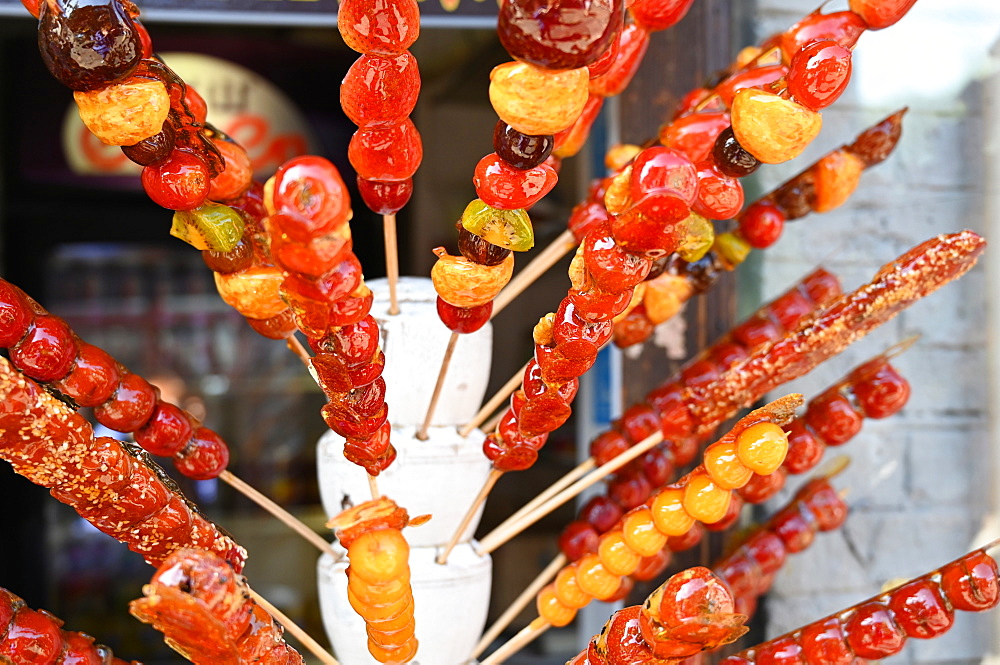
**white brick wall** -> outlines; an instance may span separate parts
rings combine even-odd
[[[858,363],[911,334],[923,335],[918,344],[894,362],[914,386],[911,401],[901,414],[882,422],[867,422],[861,436],[839,450],[852,456],[854,464],[836,483],[850,489],[851,516],[841,533],[820,536],[809,551],[790,558],[768,601],[769,635],[779,634],[877,593],[887,580],[921,574],[984,542],[976,537],[993,503],[989,411],[988,345],[996,332],[988,328],[987,270],[981,264],[971,274],[918,304],[846,352],[788,388],[813,396]],[[757,181],[765,190],[794,174],[832,148],[852,140],[861,129],[903,105],[909,105],[901,144],[891,159],[866,174],[858,191],[845,208],[790,225],[780,243],[763,254],[762,297],[769,300],[820,262],[841,276],[846,289],[867,281],[877,268],[908,248],[936,234],[970,228],[988,234],[983,147],[1000,139],[1000,109],[983,109],[983,80],[988,77],[989,48],[1000,39],[1000,4],[993,0],[920,0],[908,16],[889,30],[863,35],[856,49],[853,85],[835,106],[824,112],[824,131],[806,155],[790,164],[762,170]],[[950,634],[933,641],[911,640],[905,650],[888,663],[980,664],[988,654],[997,616],[960,614]],[[757,36],[785,29],[815,6],[807,0],[758,0]]]

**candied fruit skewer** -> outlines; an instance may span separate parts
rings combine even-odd
[[[234,570],[229,563],[212,553],[200,549],[182,548],[173,552],[161,563],[148,584],[143,586],[143,597],[129,602],[129,611],[133,616],[164,634],[164,641],[173,649],[194,663],[226,663],[263,662],[285,665],[297,665],[303,662],[302,656],[284,642],[282,626],[256,600],[245,579]],[[336,661],[320,648],[317,657],[328,665],[336,665]],[[290,632],[301,630],[286,621]]]
[[[706,292],[724,272],[735,270],[747,257],[752,249],[764,249],[775,243],[781,235],[785,222],[800,218],[811,212],[826,212],[843,203],[856,187],[863,171],[884,161],[895,148],[901,135],[903,109],[893,114],[859,134],[852,143],[832,151],[799,174],[747,206],[737,219],[738,229],[718,234],[707,254],[695,261],[688,261],[677,255],[669,256],[657,269],[658,273],[647,280],[641,304],[637,305],[615,324],[615,344],[621,347],[646,341],[657,325],[674,316],[691,297]],[[817,182],[824,183],[818,188],[824,192],[821,198],[817,191]]]
[[[955,610],[974,612],[992,609],[1000,602],[1000,571],[995,560],[987,551],[999,545],[997,540],[933,571],[796,630],[740,652],[721,661],[721,665],[751,665],[773,661],[779,652],[786,658],[837,665],[857,662],[857,659],[878,660],[900,652],[908,638],[930,639],[947,632],[955,621]]]
[[[94,638],[84,633],[62,629],[63,621],[44,610],[33,610],[27,607],[25,601],[6,589],[0,588],[0,658],[6,662],[43,663],[106,663],[110,665],[126,665],[125,661],[114,656],[110,648],[94,643]]]
[[[737,612],[752,616],[756,607],[757,599],[769,589],[774,576],[783,565],[788,555],[802,552],[811,545],[817,533],[835,530],[846,521],[848,509],[843,497],[832,487],[829,477],[821,476],[809,481],[799,489],[788,504],[776,512],[763,524],[752,531],[737,548],[714,565],[712,570],[727,583],[735,598]]]
[[[345,510],[327,523],[346,549],[350,564],[346,571],[348,578],[348,595],[351,606],[364,619],[368,636],[368,650],[375,659],[384,663],[407,663],[415,656],[418,646],[414,631],[413,600],[410,582],[409,547],[400,530],[408,525],[416,525],[426,520],[428,516],[410,519],[406,510],[398,506],[390,498],[382,497]]]
[[[215,525],[205,519],[145,453],[107,437],[95,438],[90,424],[80,415],[48,393],[37,383],[15,370],[6,359],[1,359],[0,372],[0,457],[10,463],[16,472],[36,484],[46,487],[55,498],[71,507],[101,531],[117,539],[155,566],[176,548],[187,546],[201,547],[217,553],[241,571],[247,552]]]
[[[660,420],[660,434],[668,439],[675,450],[688,450],[725,420],[777,387],[804,374],[894,316],[911,304],[964,274],[972,267],[985,248],[985,240],[971,230],[933,238],[913,248],[894,261],[882,267],[868,284],[840,297],[828,306],[808,317],[798,329],[775,342],[759,348],[727,370],[716,381],[683,387],[668,383],[652,390],[645,399]]]
[[[396,214],[408,201],[412,193],[412,178],[422,159],[422,144],[419,133],[409,118],[417,102],[421,82],[417,62],[408,49],[419,36],[419,10],[416,0],[396,0],[380,5],[361,0],[345,0],[338,9],[338,27],[347,45],[362,54],[348,71],[340,88],[341,105],[345,113],[358,127],[350,142],[348,156],[357,173],[357,183],[363,200],[372,211],[383,216],[384,239],[391,315],[399,314],[397,293],[398,259],[396,236]]]
[[[725,514],[733,489],[746,483],[754,473],[772,473],[779,467],[787,448],[787,439],[780,426],[791,419],[802,399],[800,395],[791,395],[775,401],[745,416],[708,451],[721,447],[733,450],[732,455],[712,457],[706,451],[706,462],[675,483],[664,487],[644,505],[621,517],[616,528],[602,536],[594,554],[588,554],[560,571],[555,582],[545,587],[538,595],[537,604],[540,617],[548,624],[562,626],[570,622],[578,610],[594,598],[605,600],[614,596],[621,586],[623,578],[635,572],[642,558],[660,552],[670,536],[681,536],[691,531],[696,523],[716,521]]]
[[[140,376],[132,373],[103,350],[80,340],[64,320],[49,313],[15,285],[0,279],[0,311],[4,315],[0,330],[0,348],[10,349],[10,362],[20,371],[32,379],[44,381],[47,389],[81,407],[93,407],[95,417],[100,424],[113,430],[133,435],[136,442],[149,454],[172,457],[177,469],[186,476],[199,480],[219,477],[289,526],[323,552],[333,554],[329,544],[298,519],[227,470],[229,451],[226,442],[213,430],[201,426],[197,418],[184,409],[161,398],[158,389]]]

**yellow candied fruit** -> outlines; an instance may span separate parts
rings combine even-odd
[[[688,280],[682,277],[668,273],[664,273],[654,279],[644,282],[646,286],[643,298],[643,303],[648,318],[655,326],[666,321],[678,313],[693,293],[693,289]]]
[[[576,575],[579,586],[584,592],[599,600],[604,600],[614,595],[619,589],[621,582],[621,578],[607,570],[600,561],[598,555],[591,553],[583,556],[577,563],[577,570]]]
[[[537,345],[548,346],[553,342],[553,332],[555,313],[549,313],[540,318],[538,322],[533,329],[533,340]]]
[[[492,301],[503,287],[509,282],[512,275],[514,262],[513,254],[508,255],[504,261],[495,266],[487,266],[476,263],[462,256],[451,256],[442,248],[438,248],[433,251],[439,257],[431,272],[432,281],[436,291],[443,300],[457,307],[476,307]]]
[[[733,71],[738,71],[748,65],[762,53],[761,48],[752,44],[743,48],[737,55],[734,62]]]
[[[696,470],[691,475],[687,484],[684,489],[683,500],[684,509],[691,517],[705,524],[710,524],[720,521],[726,514],[731,498],[731,492],[716,485],[705,472]]]
[[[215,283],[221,298],[245,317],[257,319],[267,319],[283,313],[288,307],[280,297],[279,288],[284,278],[282,271],[275,266],[255,266],[245,270],[227,274],[214,273]]]
[[[788,437],[781,427],[773,423],[761,422],[747,428],[738,435],[736,441],[737,453],[741,462],[755,473],[762,475],[768,475],[775,472],[782,465],[788,450]]]
[[[661,491],[655,496],[651,506],[651,512],[654,524],[659,531],[668,536],[681,536],[688,532],[693,526],[695,521],[685,510],[683,504],[684,489],[671,487]]]
[[[643,557],[650,557],[661,551],[666,545],[667,537],[656,528],[649,508],[641,507],[631,511],[624,516],[622,530],[623,537],[627,546]]]
[[[554,582],[555,594],[562,604],[575,609],[579,609],[589,604],[593,597],[582,590],[579,585],[576,578],[577,570],[577,565],[574,563],[565,567],[558,573]]]
[[[568,269],[568,275],[571,281],[571,286],[573,290],[581,291],[585,290],[589,283],[584,256],[584,245],[582,242],[577,248],[573,258]]]
[[[730,266],[734,267],[742,263],[747,257],[752,249],[752,247],[746,240],[732,232],[727,231],[715,237],[713,247],[722,259]]]
[[[730,490],[740,488],[747,484],[753,475],[753,471],[742,464],[737,453],[735,441],[720,441],[708,447],[704,454],[704,464],[706,471],[715,484],[723,489]]]
[[[132,77],[121,82],[93,91],[75,91],[74,96],[81,119],[91,132],[105,144],[121,146],[133,145],[160,132],[170,109],[170,101],[165,85],[160,81],[137,77]]]
[[[173,216],[170,234],[200,250],[210,250],[220,252],[230,252],[235,248],[243,236],[246,224],[239,212],[229,206],[208,202],[191,210],[176,211]]]
[[[612,171],[618,171],[622,169],[631,162],[642,150],[641,146],[630,144],[616,144],[609,149],[605,157],[605,164],[608,169]]]
[[[553,584],[549,584],[540,591],[536,599],[536,605],[539,616],[546,620],[551,625],[557,627],[561,627],[570,623],[575,617],[577,610],[562,603],[556,595]]]
[[[643,557],[627,544],[621,530],[614,530],[601,535],[597,554],[602,564],[610,573],[621,576],[631,575],[638,567]]]
[[[715,237],[714,227],[708,219],[696,213],[692,212],[682,223],[682,242],[675,251],[685,261],[692,263],[702,259],[712,247]]]
[[[351,543],[348,549],[348,556],[352,572],[371,584],[381,584],[400,577],[408,571],[409,546],[401,532],[395,529],[379,529],[363,533]]]
[[[629,208],[631,201],[631,181],[632,167],[628,166],[622,170],[612,178],[606,190],[604,198],[604,204],[607,211],[611,214],[616,215],[620,214]]]
[[[468,204],[461,217],[461,223],[465,229],[495,245],[515,251],[529,251],[534,245],[533,227],[528,214],[524,209],[496,209],[479,199],[475,199]]]
[[[731,119],[733,131],[741,146],[763,163],[776,164],[790,160],[800,155],[818,134],[822,124],[821,115],[800,104],[772,93],[745,87],[737,92],[732,103]]]
[[[842,149],[824,156],[813,168],[814,176],[815,197],[813,205],[814,211],[820,213],[830,211],[845,203],[858,185],[862,173],[865,167],[865,162],[852,153]]]
[[[494,68],[490,75],[489,98],[498,116],[505,122],[519,132],[530,135],[544,135],[555,134],[571,126],[583,110],[588,98],[589,70],[585,67],[568,70],[548,70],[522,62],[516,61],[502,64]]]

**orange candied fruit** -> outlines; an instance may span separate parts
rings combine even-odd
[[[597,554],[590,553],[583,556],[577,563],[576,577],[581,590],[599,600],[604,600],[614,595],[617,591],[621,583],[620,576],[614,574],[607,570],[601,562]]]
[[[567,625],[573,620],[577,612],[577,610],[562,603],[557,596],[553,584],[549,584],[540,591],[536,599],[536,604],[539,615],[554,627],[561,627]]]
[[[825,156],[813,167],[815,192],[816,196],[813,205],[813,211],[820,213],[830,211],[840,206],[847,200],[857,187],[865,164],[863,160],[852,153],[845,150],[839,150]]]
[[[641,555],[626,543],[623,533],[619,529],[605,533],[601,536],[598,547],[598,556],[603,566],[612,574],[623,576],[631,575],[638,567],[641,561]]]
[[[778,164],[797,157],[819,133],[822,123],[821,115],[795,102],[771,93],[751,88],[744,88],[736,93],[732,105],[731,119],[734,135],[741,145],[763,163]]]
[[[377,661],[384,663],[405,663],[410,661],[416,653],[418,645],[416,639],[410,640],[400,647],[394,648],[385,648],[379,645],[371,639],[368,639],[368,650]]]
[[[711,524],[720,520],[726,515],[731,498],[731,492],[716,485],[705,472],[696,470],[691,475],[687,484],[684,489],[683,500],[684,510],[692,517],[702,523]]]
[[[165,86],[161,81],[132,76],[124,81],[95,90],[74,92],[74,98],[78,106],[79,115],[88,129],[106,145],[131,146],[160,132],[170,109],[170,100]]]
[[[494,68],[490,76],[489,98],[499,118],[521,133],[529,135],[550,135],[569,128],[581,114],[588,100],[589,71],[586,67],[567,70],[548,70],[522,62],[515,61],[502,64]]]
[[[390,56],[405,52],[419,37],[420,19],[417,0],[341,0],[338,10],[338,28],[347,46],[359,53]]]
[[[409,546],[400,531],[393,529],[380,529],[364,533],[352,542],[348,550],[348,556],[352,572],[371,584],[384,583],[402,576],[408,571]]]
[[[508,255],[499,265],[491,266],[476,263],[462,256],[451,256],[442,248],[436,248],[435,253],[439,257],[432,269],[431,278],[436,291],[442,300],[457,307],[478,307],[491,301],[509,281],[512,275],[514,262],[513,254]]]
[[[685,510],[683,504],[684,490],[680,488],[670,487],[659,492],[652,501],[651,508],[651,515],[657,529],[668,536],[681,536],[688,532],[696,521]]]
[[[736,445],[740,461],[754,472],[761,475],[769,475],[777,470],[784,460],[788,450],[788,437],[781,427],[773,423],[763,422],[751,426],[744,430],[737,436]]]
[[[275,266],[256,266],[238,272],[227,274],[214,273],[217,290],[224,301],[246,317],[257,319],[267,319],[283,313],[288,307],[279,296],[279,288],[284,278],[282,271]]]
[[[577,572],[577,565],[574,563],[565,567],[558,573],[554,582],[554,587],[555,593],[562,604],[572,608],[579,609],[587,605],[592,600],[592,596],[583,591],[578,584],[576,576]]]
[[[706,471],[716,485],[727,490],[737,489],[744,486],[752,478],[753,471],[742,464],[739,458],[735,441],[720,441],[707,448],[704,454],[704,464]]]
[[[639,507],[626,514],[623,519],[622,532],[626,545],[642,557],[651,557],[666,546],[668,536],[659,531],[655,526],[651,510],[645,507]]]

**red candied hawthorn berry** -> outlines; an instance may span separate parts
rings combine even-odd
[[[642,473],[647,479],[652,487],[656,488],[665,485],[673,475],[674,469],[670,456],[662,449],[658,447],[650,450],[640,459]]]
[[[626,510],[630,510],[644,503],[649,496],[652,490],[649,480],[642,473],[634,471],[625,471],[608,483],[608,493],[612,499]]]
[[[897,623],[907,636],[926,639],[935,637],[949,630],[954,622],[954,612],[944,600],[936,583],[928,580],[919,580],[904,585],[892,591],[888,605]]]
[[[637,444],[655,433],[659,432],[659,418],[650,405],[640,403],[632,406],[623,413],[617,428],[623,432],[632,444]]]
[[[411,119],[407,118],[399,122],[362,128],[353,135],[348,147],[348,159],[360,177],[370,180],[383,181],[396,181],[405,180],[413,176],[420,164],[423,153],[421,138]]]
[[[782,334],[777,325],[766,316],[755,316],[738,325],[731,333],[734,340],[741,344],[748,350],[755,350],[782,338]]]
[[[822,663],[826,665],[852,665],[855,661],[854,654],[846,640],[843,627],[839,619],[835,617],[819,623],[810,624],[803,629],[799,639],[808,663]]]
[[[578,520],[571,523],[565,527],[558,540],[560,550],[571,561],[577,561],[586,554],[598,552],[599,534],[592,525],[584,521]]]
[[[687,12],[694,0],[637,0],[630,6],[630,11],[635,21],[649,31],[658,31],[667,29],[679,22]]]
[[[849,0],[849,6],[852,11],[860,15],[870,30],[878,30],[891,26],[902,18],[916,2],[916,0]]]
[[[366,206],[377,214],[382,215],[395,214],[406,205],[412,196],[413,188],[412,178],[396,181],[389,181],[367,180],[359,176],[357,180],[359,192]]]
[[[783,511],[771,519],[771,529],[782,541],[787,551],[794,553],[800,552],[808,548],[815,538],[814,518],[811,513],[807,515],[796,506]]]
[[[878,359],[858,368],[853,372],[851,390],[858,405],[867,417],[878,419],[887,417],[896,413],[906,404],[910,395],[910,383],[902,376],[885,360]]]
[[[687,216],[687,207],[695,201],[698,187],[698,176],[696,166],[684,155],[667,147],[655,146],[639,152],[634,161],[631,179],[631,200],[648,212],[656,212],[658,216],[675,219],[682,219]],[[674,197],[679,202],[668,209],[661,205],[643,204],[644,200],[664,194]]]
[[[660,129],[659,140],[662,145],[680,152],[686,155],[688,159],[695,163],[703,162],[711,155],[717,139],[721,133],[731,125],[727,112],[702,112],[684,116],[670,123],[664,124]]]
[[[999,571],[995,560],[983,551],[977,551],[945,566],[941,571],[941,586],[943,593],[955,609],[966,611],[981,611],[995,607],[1000,599],[1000,588],[998,584]]]
[[[620,432],[613,430],[608,430],[597,436],[590,444],[590,454],[594,459],[595,463],[599,466],[606,464],[620,454],[626,451],[630,448],[630,443]]]
[[[119,382],[119,372],[116,360],[99,348],[80,341],[72,371],[53,385],[57,390],[70,397],[81,407],[94,407],[106,401],[114,394]]]
[[[409,116],[415,108],[419,95],[421,81],[416,59],[408,51],[397,56],[387,57],[364,55],[358,58],[348,71],[340,88],[341,107],[352,122],[360,127],[376,124],[398,122]]]
[[[59,626],[61,622],[46,613],[35,611],[23,606],[14,615],[10,625],[5,628],[4,652],[5,660],[7,654],[17,657],[19,662],[47,663],[62,660],[64,644]]]
[[[181,451],[191,438],[194,431],[191,420],[185,412],[177,406],[162,401],[158,401],[148,422],[134,433],[135,440],[142,448],[151,454],[170,457]]]
[[[108,428],[120,432],[134,432],[144,425],[151,417],[157,401],[157,390],[141,377],[126,370],[120,370],[120,377],[117,389],[112,398],[94,408],[94,415],[98,422]]]
[[[863,424],[863,417],[854,408],[848,399],[837,391],[828,391],[810,401],[804,418],[805,422],[815,434],[819,436],[825,444],[835,446],[845,443],[859,432]]]
[[[13,364],[26,375],[35,380],[44,382],[59,379],[67,375],[77,354],[77,343],[72,332],[64,322],[57,317],[45,314],[36,317],[21,340],[10,349],[10,357]]]
[[[844,628],[846,639],[856,656],[867,659],[880,659],[893,655],[901,650],[906,636],[896,623],[890,610],[880,602],[874,601],[860,605],[845,623]]]
[[[229,461],[229,451],[224,441],[214,431],[203,427],[197,429],[189,442],[174,458],[176,468],[187,477],[197,480],[205,480],[215,478],[225,469]]]
[[[483,305],[472,307],[458,307],[449,303],[438,297],[437,302],[437,310],[440,320],[454,333],[467,334],[475,332],[482,328],[491,318],[493,307],[493,300]]]
[[[814,306],[799,289],[794,289],[775,300],[768,307],[768,312],[784,331],[791,331],[796,329],[803,318],[814,310]]]
[[[825,445],[814,436],[801,420],[797,419],[787,425],[785,429],[788,434],[788,450],[783,465],[788,472],[794,474],[801,474],[815,467],[821,460],[825,451]]]
[[[698,165],[698,185],[697,196],[692,206],[692,210],[706,218],[717,220],[727,220],[736,217],[739,213],[743,206],[744,196],[743,188],[738,179],[724,174],[712,161],[706,161]]]
[[[756,662],[760,665],[804,665],[803,648],[791,637],[784,637],[767,642],[757,649]]]
[[[6,281],[0,279],[0,347],[9,348],[22,339],[27,331],[34,315],[21,292],[18,288]]]
[[[527,208],[533,205],[550,191],[558,181],[558,174],[549,164],[543,163],[530,169],[524,170],[511,166],[495,152],[482,158],[475,168],[473,180],[477,196],[488,205],[503,210],[513,210]]]
[[[792,58],[787,79],[788,91],[796,101],[815,111],[828,107],[841,95],[848,85],[852,69],[852,52],[847,48],[831,40],[821,40],[803,46]]]
[[[791,59],[805,45],[822,40],[831,40],[846,48],[852,48],[867,27],[862,17],[852,11],[842,11],[823,14],[820,10],[816,10],[781,35],[779,39],[781,48],[787,58]]]
[[[785,215],[778,207],[769,202],[755,202],[748,207],[740,217],[738,221],[740,234],[751,246],[757,249],[766,249],[775,243],[781,236],[785,221]]]
[[[652,262],[647,259],[630,253],[617,243],[610,224],[605,223],[594,227],[583,241],[583,257],[590,278],[597,287],[610,294],[619,294],[634,287],[646,278],[651,268]],[[578,304],[577,309],[583,310]]]
[[[622,507],[606,495],[601,494],[591,498],[580,511],[580,519],[589,523],[601,534],[605,533],[615,525],[624,513]]]
[[[283,163],[274,175],[271,193],[273,206],[278,212],[293,213],[289,218],[298,220],[302,230],[296,233],[293,229],[282,229],[299,242],[306,242],[317,232],[347,219],[350,209],[349,195],[337,168],[326,159],[316,156],[300,156]]]
[[[166,160],[158,164],[144,167],[142,171],[141,180],[146,193],[156,204],[171,210],[188,210],[198,207],[205,201],[210,189],[210,176],[208,168],[204,161],[196,155],[182,150],[174,150]]]
[[[408,49],[418,39],[420,24],[419,9],[416,0],[342,0],[338,9],[338,27],[347,46],[360,53],[387,56],[396,55]]]
[[[779,536],[769,531],[761,531],[750,538],[745,545],[748,557],[754,561],[764,575],[776,573],[784,564],[788,551]]]

